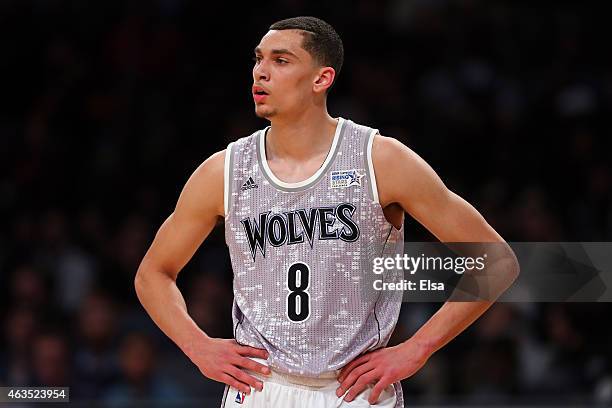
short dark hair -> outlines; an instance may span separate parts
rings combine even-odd
[[[318,18],[310,16],[300,16],[281,20],[274,23],[268,28],[271,30],[284,30],[295,29],[303,31],[303,41],[302,46],[317,62],[323,66],[329,66],[334,68],[336,75],[332,84],[334,84],[342,68],[344,56],[344,50],[341,38],[332,26],[326,22]]]

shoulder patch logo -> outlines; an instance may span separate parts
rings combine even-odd
[[[332,171],[330,177],[330,186],[333,188],[345,188],[353,186],[361,186],[361,181],[365,174],[361,174],[357,172],[357,170],[354,169],[350,170],[344,170]]]
[[[252,188],[258,188],[258,186],[254,181],[252,177],[249,177],[242,185],[241,190],[244,191],[245,191]]]

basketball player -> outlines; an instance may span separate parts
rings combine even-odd
[[[328,115],[325,98],[343,66],[343,44],[332,26],[314,17],[297,17],[274,23],[255,48],[252,90],[256,115],[269,120],[270,126],[238,140],[205,160],[187,181],[175,209],[160,228],[136,275],[137,296],[157,325],[168,335],[207,377],[227,384],[222,407],[370,407],[404,407],[400,381],[416,373],[433,353],[466,328],[490,306],[490,302],[446,303],[413,337],[394,347],[385,347],[398,319],[402,293],[381,292],[375,300],[362,298],[362,286],[376,256],[403,253],[403,212],[410,214],[443,242],[504,242],[475,209],[448,189],[429,165],[406,146],[372,128]],[[221,217],[225,219],[225,234],[234,273],[234,339],[210,339],[188,315],[185,303],[175,283],[178,274]],[[374,76],[362,80],[377,81]]]

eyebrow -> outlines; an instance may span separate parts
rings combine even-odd
[[[280,55],[284,54],[292,56],[297,59],[299,60],[299,58],[297,55],[286,49],[273,49],[269,52],[273,55]],[[255,47],[254,52],[256,54],[260,54],[262,53],[260,48],[259,47]]]

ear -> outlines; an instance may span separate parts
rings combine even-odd
[[[318,92],[324,93],[332,84],[335,77],[335,70],[331,67],[324,67],[319,70],[318,74],[315,78],[313,84],[313,91]]]

